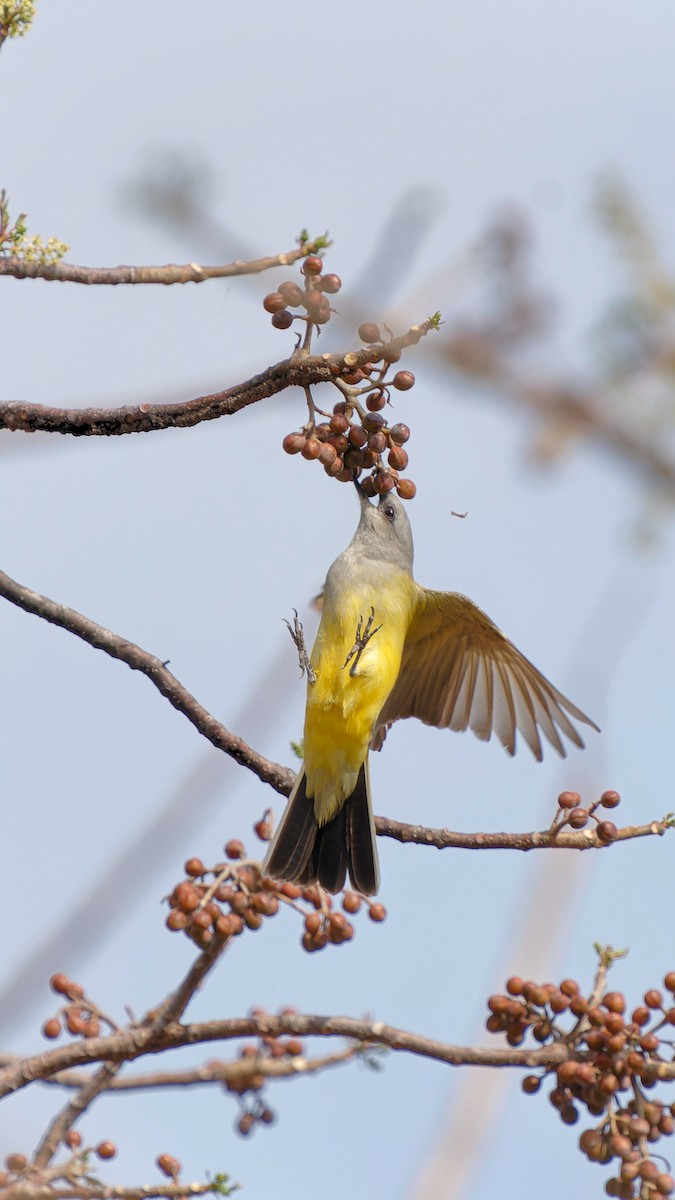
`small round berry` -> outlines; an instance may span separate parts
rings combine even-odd
[[[573,829],[582,829],[587,825],[589,817],[587,810],[581,807],[575,807],[570,811],[568,820],[570,825]]]
[[[524,1077],[521,1084],[522,1089],[525,1094],[534,1094],[540,1090],[542,1080],[539,1076],[533,1075],[529,1075]]]
[[[662,993],[657,989],[649,989],[644,995],[644,1001],[647,1007],[653,1009],[661,1008],[663,1001]]]
[[[400,360],[401,354],[401,350],[397,347],[390,343],[382,346],[382,358],[384,362],[392,364]]]
[[[52,1040],[59,1037],[62,1030],[61,1022],[57,1017],[46,1020],[41,1030],[44,1037]]]
[[[596,828],[597,835],[600,841],[606,844],[609,844],[617,839],[618,835],[618,828],[613,822],[607,821],[600,821]]]
[[[600,804],[606,808],[615,808],[620,802],[621,798],[619,793],[613,790],[607,790],[600,796]]]
[[[379,470],[375,476],[373,481],[376,492],[381,495],[386,495],[396,486],[396,482],[392,475]]]
[[[381,454],[385,451],[387,443],[386,435],[383,431],[378,431],[369,435],[368,444],[369,449],[376,454]]]
[[[372,476],[369,476],[363,480],[362,487],[365,493],[368,497],[372,498],[376,495],[374,483]]]
[[[21,1172],[26,1168],[28,1160],[24,1154],[14,1152],[16,1153],[11,1153],[6,1156],[4,1162],[8,1171],[17,1174]]]
[[[156,1159],[156,1164],[160,1171],[168,1177],[175,1180],[180,1175],[181,1165],[179,1161],[174,1157],[166,1153],[159,1155]]]
[[[669,971],[664,978],[664,985],[668,991],[675,994],[675,971]]]
[[[291,432],[284,437],[282,445],[285,452],[292,455],[299,453],[302,449],[306,440],[304,434],[297,432]]]
[[[290,307],[297,307],[301,304],[304,293],[300,286],[294,281],[287,281],[279,285],[278,292],[282,297],[286,305]]]
[[[255,1122],[255,1119],[252,1113],[246,1112],[241,1117],[236,1127],[241,1135],[246,1136],[251,1132]]]
[[[330,429],[332,433],[346,435],[350,429],[350,422],[347,416],[342,413],[334,413],[330,420]]]
[[[382,410],[386,404],[386,396],[382,390],[371,392],[366,398],[366,407],[371,412],[377,412]]]
[[[401,391],[406,391],[411,389],[414,385],[415,381],[415,377],[412,372],[405,370],[400,370],[394,376],[392,382],[393,387]]]
[[[644,1026],[649,1022],[651,1014],[646,1006],[640,1005],[634,1009],[631,1015],[631,1021],[638,1026]]]
[[[343,898],[342,905],[345,911],[346,912],[353,915],[360,910],[362,902],[360,897],[356,894],[352,892],[346,891]]]
[[[381,922],[385,920],[386,916],[386,909],[384,905],[378,902],[369,905],[369,916],[372,921],[377,922]]]
[[[416,486],[414,482],[407,478],[399,480],[396,486],[397,493],[400,498],[404,500],[409,500],[413,499],[416,493]]]
[[[189,923],[189,916],[183,911],[176,908],[172,908],[169,913],[166,919],[166,927],[172,931],[181,931],[186,929]]]
[[[655,1185],[656,1189],[659,1194],[669,1196],[675,1189],[675,1180],[672,1175],[662,1172],[655,1181]]]
[[[306,257],[303,262],[301,268],[302,273],[306,276],[320,275],[323,269],[323,261],[320,256],[313,254]]]
[[[602,1001],[603,1005],[607,1008],[609,1012],[617,1014],[623,1014],[626,1010],[626,1002],[625,997],[622,993],[615,991],[606,992]]]
[[[408,426],[403,423],[398,423],[393,425],[389,432],[389,438],[393,444],[400,446],[406,443],[410,436],[410,430]]]
[[[194,857],[187,860],[184,866],[185,874],[195,877],[204,875],[205,871],[205,866],[201,859]]]
[[[185,881],[177,886],[172,897],[175,906],[184,912],[189,913],[196,910],[200,901],[200,894],[196,887],[190,882]]]
[[[104,1160],[112,1159],[117,1153],[115,1144],[110,1141],[103,1141],[96,1146],[94,1151],[98,1157]]]
[[[312,309],[311,313],[309,314],[314,322],[319,325],[327,323],[330,319],[332,310],[331,309],[330,304],[326,298],[323,298],[322,302]]]
[[[404,470],[408,465],[408,453],[401,447],[394,446],[389,452],[388,457],[388,461],[389,465],[397,470]]]
[[[320,281],[321,290],[325,293],[332,294],[339,292],[342,286],[342,282],[339,276],[333,273],[328,273],[330,274],[323,275]]]
[[[294,319],[291,313],[284,309],[281,311],[274,314],[271,319],[271,323],[275,329],[286,330],[292,325]]]
[[[270,314],[275,314],[284,311],[286,307],[286,301],[280,292],[272,292],[265,296],[263,303],[263,308]]]
[[[308,437],[301,451],[302,456],[309,461],[319,458],[323,444],[317,439],[313,437]]]
[[[358,329],[358,335],[360,340],[367,344],[379,343],[381,340],[381,334],[378,325],[372,322],[363,322]]]
[[[227,857],[234,860],[243,858],[245,852],[243,844],[239,839],[230,839],[225,845],[224,850]]]
[[[63,1139],[66,1146],[71,1149],[75,1150],[79,1148],[82,1142],[82,1135],[76,1130],[71,1128],[66,1133]]]
[[[68,986],[70,981],[66,975],[62,973],[58,973],[51,976],[49,983],[51,988],[51,989],[58,994],[68,995]]]
[[[367,431],[360,425],[354,425],[349,428],[348,439],[349,444],[355,448],[362,449],[366,446],[368,439]]]
[[[384,417],[378,412],[367,412],[362,419],[362,424],[369,434],[372,434],[383,430],[386,423]]]
[[[563,791],[558,797],[558,803],[559,807],[569,810],[573,809],[580,804],[581,798],[577,792],[569,791]]]

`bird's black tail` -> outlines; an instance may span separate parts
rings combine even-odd
[[[365,895],[374,895],[379,889],[379,869],[370,796],[368,764],[366,759],[361,768],[354,791],[331,821],[320,827],[316,819],[313,800],[307,797],[304,768],[300,773],[292,791],[278,830],[268,852],[263,869],[268,875],[306,886],[316,882],[332,893],[339,892],[344,886],[347,873],[354,889]]]

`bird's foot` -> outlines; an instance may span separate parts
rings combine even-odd
[[[356,673],[356,669],[361,655],[372,638],[382,627],[382,624],[372,628],[375,618],[374,609],[371,605],[371,613],[363,629],[363,616],[359,617],[354,644],[348,654],[342,669],[345,669],[354,658],[349,671],[350,676],[354,677]]]
[[[317,677],[312,667],[306,648],[304,638],[304,632],[302,624],[298,617],[297,610],[293,610],[294,614],[294,619],[293,626],[286,620],[285,622],[296,647],[298,652],[301,677],[306,674],[310,685],[315,683]]]

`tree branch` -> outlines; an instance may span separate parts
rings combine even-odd
[[[379,352],[376,345],[340,354],[312,355],[299,351],[243,382],[220,392],[172,404],[143,403],[139,405],[114,408],[63,409],[44,405],[9,401],[0,403],[0,427],[13,431],[58,433],[76,436],[113,436],[191,426],[235,413],[254,403],[277,394],[293,386],[303,387],[332,381],[346,371],[350,372],[374,359]],[[407,333],[386,345],[401,349],[415,342],[436,325],[431,320],[411,328]]]
[[[177,710],[183,714],[207,740],[258,776],[261,781],[269,784],[281,794],[288,795],[295,775],[290,770],[260,755],[213,717],[172,674],[160,659],[79,613],[21,585],[0,571],[0,595],[23,609],[69,631],[94,647],[127,664],[131,669],[143,673]]]
[[[589,828],[577,831],[565,829],[558,831],[551,829],[539,832],[509,833],[503,832],[483,833],[456,832],[446,829],[438,829],[408,824],[377,816],[374,821],[378,835],[392,838],[400,842],[431,846],[439,849],[452,848],[474,850],[492,849],[497,850],[505,849],[526,851],[539,848],[584,850],[605,848],[609,844],[600,839],[594,829]],[[628,826],[618,829],[614,842],[653,835],[662,836],[674,826],[667,818],[638,826]]]
[[[170,264],[162,266],[139,266],[95,267],[79,266],[60,261],[48,264],[12,256],[0,256],[0,276],[11,276],[17,279],[38,278],[48,281],[70,282],[88,285],[115,285],[158,284],[167,285],[203,282],[207,280],[260,273],[276,267],[291,265],[311,252],[309,243],[290,251],[249,261],[237,260],[226,265],[206,266],[193,262],[184,265]]]

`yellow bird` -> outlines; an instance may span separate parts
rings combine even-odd
[[[309,663],[302,766],[263,867],[270,876],[307,885],[317,881],[329,892],[341,891],[348,871],[352,886],[364,895],[376,894],[380,883],[368,768],[368,748],[380,748],[388,727],[399,718],[414,717],[429,725],[463,731],[469,728],[484,741],[494,732],[511,756],[515,753],[517,730],[539,761],[543,756],[541,733],[562,757],[566,754],[561,734],[583,749],[584,743],[570,718],[599,728],[533,666],[470,599],[458,593],[432,591],[419,586],[413,578],[413,538],[407,512],[392,492],[373,505],[357,482],[362,515],[350,545],[331,566],[325,584],[321,621]]]

